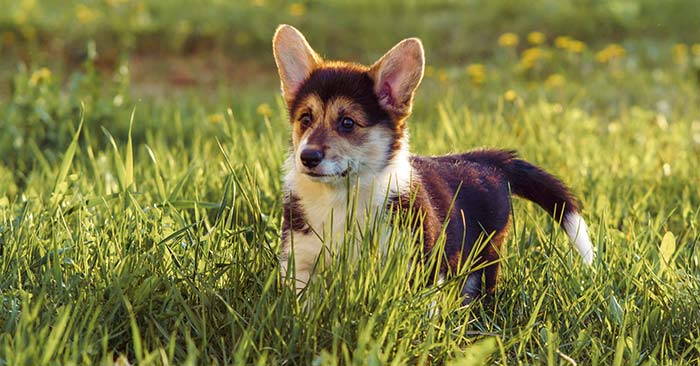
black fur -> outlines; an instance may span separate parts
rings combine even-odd
[[[314,70],[295,95],[294,99],[290,106],[290,116],[296,110],[303,99],[310,94],[316,94],[324,104],[336,97],[341,96],[346,97],[356,102],[362,106],[364,112],[368,118],[368,122],[376,124],[378,123],[387,124],[391,123],[389,115],[382,109],[374,92],[374,83],[372,79],[365,70],[359,67],[354,67],[349,64],[341,67],[335,67],[321,68]]]
[[[417,195],[413,206],[423,212],[424,248],[429,251],[434,245],[443,224],[447,218],[445,253],[448,258],[442,269],[446,273],[457,268],[467,257],[481,236],[493,238],[477,257],[480,263],[492,262],[498,259],[501,244],[508,230],[511,203],[510,192],[534,202],[541,206],[558,220],[563,206],[566,213],[578,210],[576,202],[563,184],[554,177],[537,167],[518,158],[514,151],[480,150],[460,154],[432,157],[413,156],[410,161],[419,178],[412,194]],[[487,292],[492,293],[498,277],[498,264],[493,264],[474,275],[478,277],[484,276]],[[471,298],[478,294],[465,286],[465,295]],[[471,278],[472,283],[480,284],[480,278]],[[397,200],[405,202],[407,198]]]

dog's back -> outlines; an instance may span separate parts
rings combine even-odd
[[[511,208],[510,198],[512,193],[537,203],[559,221],[574,241],[580,236],[586,238],[579,249],[588,264],[592,260],[593,250],[584,227],[576,226],[577,231],[570,231],[574,224],[579,225],[577,202],[561,182],[541,169],[518,158],[513,151],[489,150],[478,150],[465,153],[433,157],[412,156],[411,161],[417,178],[413,188],[418,190],[413,205],[426,214],[423,224],[425,238],[424,247],[428,250],[432,248],[444,222],[447,222],[446,230],[445,255],[447,259],[443,266],[442,272],[452,271],[458,268],[477,244],[485,244],[478,247],[482,252],[471,254],[478,259],[476,264],[495,262],[498,258],[502,243],[508,231]],[[471,274],[462,292],[468,300],[479,294],[483,277],[487,293],[492,293],[498,277],[498,265],[494,263],[481,270]]]

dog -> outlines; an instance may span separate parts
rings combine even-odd
[[[416,38],[405,39],[397,44],[371,66],[322,59],[310,46],[302,34],[292,26],[280,25],[273,36],[273,50],[291,126],[291,147],[285,164],[284,201],[280,263],[282,275],[286,276],[293,259],[297,293],[312,279],[315,264],[324,247],[337,245],[343,241],[350,215],[347,192],[355,192],[357,212],[380,212],[384,210],[406,210],[410,202],[421,218],[416,224],[422,226],[422,246],[426,254],[433,250],[446,222],[444,252],[447,259],[440,269],[442,276],[459,267],[485,233],[489,242],[477,255],[485,266],[467,276],[462,292],[466,304],[485,291],[493,294],[498,276],[499,249],[509,229],[511,208],[511,193],[536,203],[558,220],[587,265],[591,264],[595,255],[586,224],[579,211],[577,201],[562,182],[542,169],[519,158],[514,151],[478,150],[459,154],[430,157],[411,155],[408,148],[407,119],[411,113],[414,94],[423,77],[425,60],[422,42]],[[362,224],[366,218],[360,215],[352,218]]]

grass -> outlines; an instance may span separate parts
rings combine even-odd
[[[619,40],[626,53],[600,61],[598,55],[612,39],[576,52],[555,45],[553,32],[532,56],[525,56],[531,23],[520,31],[498,23],[494,28],[519,32],[518,48],[502,47],[491,39],[491,53],[474,62],[430,63],[410,123],[412,151],[422,154],[438,154],[485,146],[517,149],[523,157],[560,176],[581,199],[599,255],[593,267],[584,267],[560,229],[537,207],[516,199],[513,230],[506,244],[501,281],[493,301],[461,308],[455,298],[458,280],[439,287],[410,286],[432,275],[417,266],[407,273],[408,261],[415,252],[407,237],[392,238],[397,255],[379,257],[376,236],[367,234],[361,242],[362,259],[355,263],[342,251],[321,270],[320,280],[298,297],[280,282],[277,256],[280,239],[282,162],[287,151],[288,124],[276,86],[266,89],[236,85],[203,93],[194,89],[169,99],[139,98],[127,57],[107,73],[98,66],[103,41],[88,42],[79,66],[72,71],[34,61],[13,68],[7,96],[0,104],[0,365],[116,364],[125,360],[138,365],[201,364],[312,364],[316,365],[415,364],[477,365],[482,364],[615,365],[700,364],[700,185],[700,94],[697,57],[691,45],[683,54],[672,42],[657,39]],[[390,45],[367,41],[377,54]],[[431,316],[427,309],[434,300],[440,312]],[[382,229],[369,225],[368,234]]]

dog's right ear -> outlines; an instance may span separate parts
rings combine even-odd
[[[416,38],[409,38],[398,43],[370,68],[369,72],[374,81],[374,90],[381,106],[397,118],[403,118],[410,115],[414,93],[423,78],[425,59],[422,42]]]
[[[288,105],[292,103],[301,86],[315,68],[321,63],[321,59],[310,46],[302,34],[296,29],[289,25],[280,25],[277,29],[273,38],[273,51],[281,83],[282,93]]]

